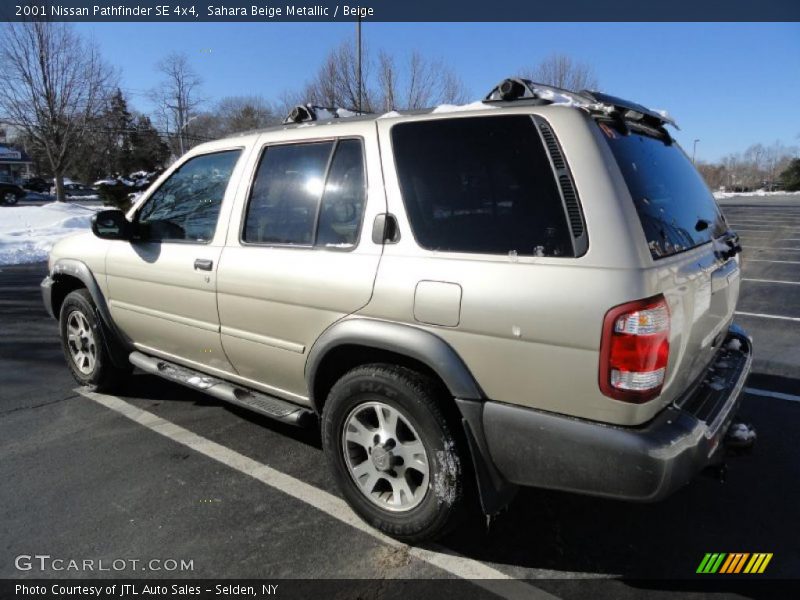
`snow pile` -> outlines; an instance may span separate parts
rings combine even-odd
[[[53,203],[44,206],[4,207],[0,208],[0,265],[22,264],[46,261],[53,244],[60,239],[71,234],[78,233],[89,229],[91,216],[102,207],[92,208],[74,204]]]
[[[448,113],[465,111],[476,110],[496,109],[498,106],[489,105],[481,101],[477,101],[472,103],[463,105],[442,104],[434,108],[432,112],[436,114],[441,113]]]
[[[715,191],[713,194],[716,199],[721,199],[737,197],[757,196],[759,197],[782,196],[791,196],[800,195],[800,191],[791,192],[783,191],[774,191],[756,190],[758,191],[744,192],[729,192]]]

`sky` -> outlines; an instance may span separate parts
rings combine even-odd
[[[497,83],[553,53],[566,54],[593,67],[602,91],[626,98],[652,108],[668,110],[682,129],[673,135],[690,152],[696,138],[698,160],[715,161],[728,153],[744,151],[751,143],[800,145],[800,23],[568,23],[363,23],[363,41],[373,50],[383,49],[400,57],[415,49],[428,58],[444,60],[462,79],[471,99],[480,99]],[[97,42],[106,61],[118,69],[122,86],[133,108],[147,113],[152,109],[146,93],[159,82],[155,64],[171,51],[185,52],[203,80],[202,92],[210,105],[224,96],[257,94],[275,100],[282,92],[300,89],[313,75],[329,49],[355,37],[353,23],[79,23],[77,29]]]

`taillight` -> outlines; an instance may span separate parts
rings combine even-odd
[[[647,401],[659,395],[664,382],[669,354],[670,315],[668,306],[663,296],[659,295],[648,299],[631,302],[612,308],[605,316],[601,343],[599,383],[603,394],[615,399],[639,403]]]

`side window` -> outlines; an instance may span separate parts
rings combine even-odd
[[[348,139],[337,142],[322,142],[271,146],[265,150],[257,170],[245,218],[243,241],[250,243],[285,244],[334,248],[350,248],[356,244],[366,201],[366,190],[362,144],[359,140]]]
[[[351,247],[356,245],[365,205],[366,190],[362,143],[358,140],[350,139],[341,141],[337,145],[326,183],[320,211],[317,233],[316,245],[327,247]]]
[[[262,157],[255,178],[247,211],[243,238],[244,242],[313,245],[315,223],[324,186],[325,173],[334,142],[297,144],[269,147]]]
[[[185,241],[207,243],[213,238],[221,205],[231,174],[240,155],[241,150],[232,150],[194,157],[177,169],[153,194],[138,212],[137,223],[141,239],[152,241]]]
[[[474,253],[500,254],[517,253],[522,256],[575,256],[564,208],[550,163],[533,121],[529,116],[514,115],[446,119],[402,123],[392,127],[392,141],[401,191],[415,238],[421,247],[432,250]]]

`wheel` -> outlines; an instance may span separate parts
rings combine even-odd
[[[3,194],[3,203],[12,206],[17,204],[18,199],[15,193],[10,191]]]
[[[333,386],[324,408],[322,422],[323,446],[337,482],[347,502],[367,522],[382,532],[407,543],[415,543],[441,536],[454,525],[464,511],[463,442],[445,417],[441,395],[431,379],[410,369],[384,364],[373,364],[356,368],[346,374]]]
[[[110,391],[125,382],[132,369],[120,369],[113,364],[104,343],[99,323],[91,296],[86,289],[78,289],[68,294],[62,304],[59,318],[62,347],[71,373],[78,383],[88,387],[93,391]]]

